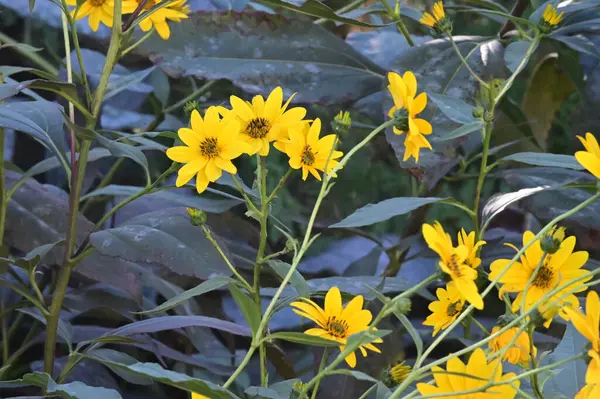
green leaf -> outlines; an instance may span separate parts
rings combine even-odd
[[[260,312],[257,308],[258,305],[254,303],[254,301],[240,290],[235,284],[229,284],[229,289],[238,307],[241,311],[249,325],[254,334],[257,332],[259,325],[261,321],[261,316]]]
[[[407,331],[415,344],[417,351],[417,358],[420,358],[423,352],[423,341],[418,331],[414,327],[410,320],[406,316],[395,311],[394,314],[399,320]]]
[[[48,374],[39,372],[25,374],[22,379],[10,381],[5,383],[19,385],[20,384],[36,386],[52,396],[57,395],[63,398],[70,399],[122,399],[121,395],[116,390],[99,387],[92,387],[78,381],[66,384],[57,384]]]
[[[427,93],[429,98],[431,99],[448,118],[455,122],[463,124],[469,124],[475,122],[476,118],[472,115],[474,107],[466,103],[461,100],[438,93]]]
[[[70,347],[72,340],[73,333],[71,324],[67,321],[60,317],[58,323],[57,332],[58,336],[62,338]],[[24,309],[18,309],[18,311],[25,314],[30,316],[39,321],[45,325],[46,323],[46,317],[42,314],[40,310],[36,308],[28,308]]]
[[[145,320],[137,321],[123,326],[113,330],[105,335],[119,335],[124,336],[145,333],[150,333],[171,330],[188,327],[206,327],[228,332],[232,334],[243,336],[251,336],[251,332],[248,328],[226,321],[210,317],[202,316],[162,316]]]
[[[222,213],[227,211],[233,207],[241,204],[242,202],[236,199],[217,199],[209,198],[205,195],[195,195],[191,196],[182,194],[175,191],[156,191],[143,196],[147,198],[156,199],[171,202],[175,205],[197,208],[213,213]],[[141,191],[144,187],[113,185],[108,185],[87,194],[81,197],[81,202],[90,198],[100,196],[122,196],[129,197]]]
[[[104,97],[104,101],[105,101],[126,90],[132,85],[138,84],[145,80],[151,73],[156,67],[151,67],[146,69],[125,74],[120,76],[115,79],[111,80],[107,86],[106,93]]]
[[[160,312],[164,312],[175,307],[181,303],[190,299],[218,289],[235,281],[229,277],[215,277],[206,281],[205,281],[197,286],[181,293],[169,299],[154,309],[140,312],[136,312],[136,314],[146,315]]]
[[[422,206],[444,200],[446,198],[440,198],[432,197],[428,198],[410,197],[398,197],[385,200],[375,204],[369,204],[359,209],[349,216],[339,222],[329,226],[329,228],[342,228],[357,227],[371,225],[375,223],[387,220],[395,216],[406,214]]]
[[[138,360],[127,354],[113,349],[105,348],[99,348],[95,349],[87,349],[85,354],[109,361],[127,365],[138,363]],[[114,373],[127,382],[138,385],[151,385],[154,383],[151,379],[137,375],[121,368],[116,368],[108,365],[104,365]],[[152,342],[153,347],[157,345]],[[160,354],[156,353],[159,357]]]
[[[28,88],[54,92],[76,106],[79,111],[90,117],[92,116],[87,110],[87,109],[80,98],[76,87],[74,84],[65,82],[36,79],[28,82]]]
[[[148,162],[146,157],[142,151],[134,146],[115,141],[109,140],[97,132],[93,132],[96,139],[101,146],[109,150],[111,154],[117,157],[126,157],[141,165],[145,172],[148,186],[151,183],[151,177]]]
[[[436,137],[431,141],[445,141],[454,139],[465,136],[476,131],[479,131],[483,129],[485,125],[482,121],[476,119],[476,121],[463,125],[447,134],[443,134],[442,136]]]
[[[348,337],[346,345],[343,353],[350,353],[356,350],[360,346],[365,345],[371,343],[377,339],[382,338],[391,333],[391,330],[378,330],[370,331],[367,330],[354,334]]]
[[[303,333],[295,332],[277,332],[268,336],[269,339],[279,339],[290,342],[311,346],[336,347],[340,346],[339,342],[320,337],[309,335]]]
[[[327,374],[332,375],[344,375],[352,377],[358,380],[372,382],[377,384],[378,380],[361,371],[346,369],[338,369],[340,370],[335,370]]]
[[[557,35],[555,36],[550,36],[550,38],[560,42],[566,45],[572,49],[580,53],[585,53],[591,55],[595,57],[600,57],[600,53],[592,41],[583,36],[567,36]]]
[[[88,357],[108,366],[124,369],[140,376],[146,377],[170,386],[175,387],[190,392],[195,392],[213,399],[239,399],[239,397],[225,389],[211,382],[187,376],[187,375],[164,369],[160,365],[153,363],[136,363],[131,365],[127,365],[96,358],[94,357]]]
[[[351,25],[365,27],[379,27],[394,24],[397,22],[391,22],[387,24],[379,25],[370,24],[354,19],[343,17],[337,14],[328,6],[317,0],[306,0],[300,7],[287,1],[273,0],[263,0],[263,3],[277,7],[277,6],[291,10],[301,14],[330,20],[348,24]]]
[[[35,6],[35,4],[36,0],[29,0],[29,11],[32,12]]]
[[[501,161],[514,161],[539,166],[543,166],[565,168],[576,170],[582,170],[586,169],[582,165],[578,163],[574,156],[570,155],[557,154],[530,152],[521,152],[502,158]]]
[[[551,189],[553,188],[550,186],[539,186],[541,187],[525,188],[515,192],[507,193],[497,194],[489,198],[482,211],[482,219],[481,217],[482,226],[487,226],[493,218],[500,214],[506,207],[513,203],[544,190]]]
[[[138,343],[139,341],[129,337],[124,336],[112,335],[107,335],[101,337],[90,339],[92,340],[84,341],[80,342],[79,345],[86,344],[94,343],[109,344],[113,343],[118,344],[129,344]]]
[[[168,75],[175,78],[193,76],[204,79],[229,79],[237,86],[249,92],[267,95],[277,85],[285,88],[285,97],[289,97],[294,91],[298,93],[294,100],[303,103],[317,103],[329,104],[356,100],[381,88],[386,71],[353,49],[344,41],[310,20],[293,18],[259,12],[247,13],[224,12],[192,13],[189,18],[171,26],[171,37],[167,42],[155,34],[134,51],[147,56]],[[281,40],[286,36],[290,40]],[[244,44],[240,45],[241,37]]]
[[[17,259],[13,261],[14,264],[27,270],[31,270],[33,267],[37,266],[42,259],[52,250],[57,246],[63,244],[65,240],[60,240],[54,243],[46,244],[42,245],[34,249],[21,258]]]
[[[102,254],[136,263],[148,263],[161,265],[179,274],[196,277],[206,280],[219,276],[231,276],[231,271],[218,252],[202,233],[201,229],[191,224],[185,208],[169,208],[163,210],[147,213],[131,218],[118,227],[95,232],[90,237],[91,244]],[[226,255],[231,258],[227,247],[217,235],[213,235]]]
[[[244,393],[248,395],[253,398],[270,399],[289,399],[289,395],[287,396],[282,396],[277,392],[269,388],[252,386],[245,389]]]
[[[517,68],[522,61],[530,45],[530,43],[526,41],[517,41],[509,44],[505,50],[504,59],[509,70],[514,73]]]
[[[295,270],[289,282],[291,286],[295,288],[299,296],[307,298],[310,296],[310,291],[305,279],[297,270]],[[285,278],[291,267],[289,264],[280,260],[271,260],[267,262],[271,268],[283,279]]]
[[[5,104],[0,104],[0,127],[12,129],[23,132],[31,136],[37,141],[54,153],[67,173],[68,178],[70,178],[70,161],[66,157],[65,152],[67,145],[64,137],[63,126],[63,119],[60,106],[52,102],[40,100],[41,101],[17,102]]]

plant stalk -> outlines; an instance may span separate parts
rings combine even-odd
[[[321,375],[324,369],[328,356],[328,349],[329,348],[325,347],[323,353],[319,367],[317,374],[317,376]],[[313,389],[311,399],[316,399],[320,383],[323,376],[320,376],[322,377],[317,379]]]
[[[260,291],[260,277],[264,254],[266,249],[268,230],[267,221],[268,223],[269,204],[267,195],[266,178],[267,171],[266,166],[266,158],[262,156],[258,156],[258,175],[261,203],[261,207],[259,216],[260,228],[260,240],[254,267],[253,292],[255,303],[260,314],[262,310]],[[267,370],[266,343],[262,341],[262,334],[258,330],[255,338],[259,344],[261,385],[266,388],[268,379]]]
[[[9,199],[7,192],[5,173],[4,155],[5,129],[0,127],[0,248],[4,243],[4,236],[8,203]]]
[[[478,177],[475,195],[475,201],[473,207],[473,212],[472,217],[473,223],[473,227],[476,232],[477,240],[480,240],[484,238],[480,235],[479,216],[480,203],[483,187],[485,180],[488,161],[488,157],[492,134],[493,122],[491,121],[486,123],[484,134],[483,151],[479,175]],[[493,110],[493,104],[491,108]]]

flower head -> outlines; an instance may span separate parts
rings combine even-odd
[[[578,392],[574,398],[575,399],[595,399],[600,397],[600,383],[596,383],[592,384],[587,384]]]
[[[466,394],[460,394],[449,396],[444,396],[445,398],[462,399],[481,399],[492,398],[511,399],[515,398],[516,392],[516,387],[520,387],[520,381],[516,380],[510,384],[506,383],[502,384],[502,381],[515,377],[515,373],[502,374],[502,362],[498,359],[487,362],[485,353],[481,348],[477,348],[471,355],[466,365],[457,357],[453,357],[449,359],[446,365],[446,370],[436,366],[432,368],[435,385],[420,383],[417,384],[417,389],[421,395],[428,395],[445,394],[482,388],[492,382],[496,384],[485,389],[481,392]]]
[[[431,13],[425,11],[419,22],[434,29],[439,33],[450,33],[452,29],[452,25],[450,21],[446,16],[442,1],[437,1],[434,5]]]
[[[444,330],[452,324],[460,314],[463,309],[465,301],[453,282],[447,284],[446,289],[440,288],[437,289],[436,294],[439,300],[430,303],[428,308],[432,311],[432,314],[427,317],[423,324],[427,326],[432,326],[434,330],[432,335],[435,336],[440,330]]]
[[[342,352],[349,336],[367,330],[372,319],[372,315],[370,311],[362,308],[364,300],[363,296],[356,296],[347,304],[345,308],[342,305],[342,297],[339,289],[334,286],[326,293],[324,308],[322,308],[313,301],[308,298],[300,298],[301,301],[291,302],[294,312],[315,322],[319,328],[312,328],[303,332],[306,334],[326,338],[340,343],[340,349]],[[359,348],[364,358],[367,356],[366,348],[381,354],[380,350],[371,343],[363,345]],[[356,356],[354,352],[345,358],[348,365],[353,368],[356,366]],[[379,337],[372,342],[379,343],[383,342]]]
[[[170,29],[167,20],[178,22],[184,19],[188,18],[188,14],[190,13],[190,9],[188,5],[186,5],[187,0],[176,0],[163,7],[156,10],[151,14],[146,17],[140,22],[140,26],[143,31],[149,31],[154,25],[154,27],[162,39],[167,40],[170,36]],[[158,4],[166,0],[150,0],[145,3],[144,12],[150,9],[157,4]],[[138,4],[144,0],[137,0]]]
[[[502,360],[514,364],[523,364],[529,361],[531,352],[533,352],[534,358],[537,354],[537,350],[535,346],[531,349],[529,335],[525,332],[516,327],[514,327],[507,330],[497,337],[491,340],[488,345],[492,352],[498,352],[506,347],[514,341],[511,347],[505,351],[502,357]],[[495,326],[490,333],[494,334],[501,330],[501,326]],[[519,333],[519,334],[515,341],[516,334]]]
[[[545,254],[541,247],[540,240],[536,240],[522,255],[519,262],[514,262],[498,281],[502,286],[499,291],[500,295],[513,292],[518,294],[512,305],[512,310],[517,311],[520,307],[526,290],[525,302],[523,311],[527,311],[547,294],[555,289],[560,288],[553,296],[548,299],[548,303],[556,302],[559,307],[558,314],[564,319],[569,320],[569,316],[565,310],[565,305],[579,306],[579,301],[574,294],[586,290],[585,282],[589,281],[592,277],[574,283],[571,281],[585,275],[586,271],[581,269],[588,259],[588,253],[584,251],[573,252],[576,240],[573,235],[563,240],[558,250],[553,254]],[[498,259],[491,264],[489,279],[494,280],[499,276],[510,262],[510,259]],[[526,231],[523,235],[523,246],[527,245],[535,236],[532,232]],[[542,304],[542,309],[550,310],[551,306],[547,304]],[[537,267],[541,261],[541,266],[534,276]],[[526,288],[530,279],[532,280],[527,291]],[[549,319],[546,325],[551,324]]]
[[[458,234],[458,246],[465,246],[467,249],[468,255],[465,261],[466,264],[473,268],[477,268],[481,263],[481,259],[477,256],[478,248],[486,244],[486,242],[481,240],[476,242],[476,235],[474,231],[467,234],[463,227],[460,231]]]
[[[287,109],[293,97],[293,94],[283,105],[283,91],[280,87],[276,87],[269,95],[266,101],[260,94],[253,97],[252,102],[246,102],[235,96],[231,96],[230,99],[232,110],[228,110],[223,107],[219,107],[219,111],[224,115],[231,114],[235,116],[240,123],[240,131],[244,140],[250,144],[249,155],[253,155],[257,153],[262,156],[268,155],[270,147],[269,143],[278,140],[286,140],[288,137],[288,128],[300,123],[306,114],[306,109],[301,107],[296,107]]]
[[[383,372],[381,380],[389,387],[393,387],[398,385],[405,381],[408,376],[411,372],[412,368],[406,364],[403,360],[402,362],[390,367]]]
[[[588,132],[585,137],[577,136],[585,148],[585,151],[579,151],[575,153],[575,157],[580,164],[597,178],[600,179],[600,147],[596,139],[592,134]]]
[[[559,14],[557,8],[555,8],[552,4],[548,4],[545,9],[543,14],[542,17],[543,22],[547,24],[547,25],[554,26],[558,25],[561,21],[564,15],[564,11]]]
[[[114,14],[114,0],[85,0],[79,9],[76,14],[76,20],[80,20],[88,16],[88,23],[90,27],[94,32],[98,30],[100,22],[109,27],[112,27]],[[124,14],[133,13],[137,7],[138,4],[136,0],[122,0],[122,13]],[[78,0],[67,0],[67,4],[71,6],[77,6]]]
[[[322,179],[317,171],[323,171],[327,173],[339,164],[338,160],[344,153],[334,150],[335,138],[334,134],[319,138],[321,127],[321,120],[318,118],[313,121],[312,126],[307,122],[299,124],[289,128],[289,139],[280,141],[275,143],[275,147],[289,156],[289,164],[292,169],[302,169],[302,177],[305,181],[309,172],[318,180]]]
[[[237,173],[237,169],[231,161],[249,149],[247,145],[241,138],[239,132],[239,123],[233,118],[220,118],[216,107],[209,107],[203,119],[198,111],[194,110],[191,115],[191,128],[181,128],[178,132],[179,137],[185,145],[173,147],[167,150],[167,155],[171,160],[186,164],[179,170],[176,182],[177,187],[183,186],[196,175],[196,186],[198,193],[202,193],[207,187],[209,183],[217,181],[221,176],[223,170],[233,174]]]
[[[478,291],[475,281],[478,275],[477,271],[469,265],[469,257],[472,251],[465,245],[453,246],[450,235],[446,233],[439,222],[435,222],[434,225],[424,224],[422,228],[424,238],[430,248],[436,252],[440,257],[439,265],[442,271],[448,275],[462,296],[465,299],[478,309],[483,309],[483,300]],[[473,245],[480,246],[484,243],[479,242]]]
[[[591,344],[591,348],[588,352],[589,357],[591,358],[586,375],[586,384],[600,384],[600,300],[598,294],[594,291],[590,291],[587,296],[586,305],[586,314],[583,313],[571,307],[566,307],[565,310],[574,326]]]
[[[419,159],[419,152],[421,148],[433,149],[425,136],[432,133],[432,127],[430,123],[424,119],[416,118],[417,114],[421,113],[425,108],[427,103],[427,95],[423,92],[416,96],[417,88],[417,81],[415,75],[411,72],[407,70],[402,77],[398,74],[394,72],[387,73],[389,82],[388,89],[393,97],[394,105],[388,112],[388,116],[396,120],[397,122],[393,129],[395,134],[400,135],[407,131],[404,143],[405,147],[404,161],[408,160],[411,156],[415,158],[416,163]]]

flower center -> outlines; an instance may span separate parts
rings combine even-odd
[[[91,5],[95,7],[99,7],[103,5],[106,1],[107,0],[91,0]]]
[[[247,135],[253,138],[258,138],[262,139],[267,135],[271,128],[271,124],[267,119],[263,118],[253,118],[248,124],[245,131]]]
[[[337,338],[345,338],[347,331],[349,327],[348,323],[345,320],[337,319],[336,316],[329,317],[326,325],[328,332],[332,335]]]
[[[306,145],[303,150],[303,152],[301,156],[301,160],[304,165],[310,166],[314,163],[315,159],[315,154],[314,154],[310,145]]]
[[[220,150],[219,148],[217,139],[213,137],[210,137],[203,140],[200,144],[200,151],[203,156],[211,159],[219,155]]]
[[[550,256],[548,254],[543,266],[539,269],[532,283],[535,286],[542,289],[547,289],[551,287],[554,275],[554,271],[545,264],[549,261]]]
[[[461,312],[462,306],[460,301],[455,302],[451,303],[450,303],[447,308],[447,314],[449,317],[453,317],[459,313]]]
[[[458,255],[457,254],[453,254],[450,258],[448,262],[447,266],[455,277],[459,278],[463,276],[460,270],[459,259],[460,259]]]

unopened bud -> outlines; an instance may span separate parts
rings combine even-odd
[[[186,207],[187,212],[190,217],[190,221],[192,225],[197,226],[201,226],[205,224],[207,219],[207,217],[206,213],[202,210],[194,208],[188,207]]]
[[[410,375],[412,368],[403,362],[393,366],[391,366],[383,371],[381,378],[381,381],[388,387],[392,388],[401,384]]]
[[[485,110],[484,109],[482,106],[478,105],[472,109],[472,113],[473,117],[477,118],[481,118],[483,115]]]
[[[483,120],[486,122],[493,122],[494,120],[494,113],[486,110],[483,114]]]
[[[402,297],[404,298],[398,298],[393,300],[393,310],[401,314],[406,315],[411,311],[411,306],[412,304],[410,299],[408,298]]]
[[[408,112],[405,107],[394,111],[393,117],[395,122],[394,127],[399,130],[403,132],[408,130],[409,128],[409,121],[408,123],[409,117]]]
[[[287,252],[291,252],[295,250],[296,247],[297,249],[298,242],[297,240],[292,238],[288,238],[286,242],[285,248]]]
[[[549,254],[553,254],[557,252],[560,247],[565,237],[566,228],[562,227],[558,227],[554,226],[548,231],[548,233],[543,236],[541,240],[541,249]]]
[[[351,127],[352,122],[349,111],[341,111],[336,116],[332,122],[332,127],[335,133],[342,135],[347,133]]]
[[[194,110],[198,110],[199,112],[199,102],[195,100],[189,100],[191,101],[187,101],[184,105],[184,111],[187,117],[188,116],[189,117]]]
[[[507,313],[503,315],[502,315],[498,318],[497,325],[500,327],[504,327],[506,326],[515,320],[517,318],[511,313]]]

